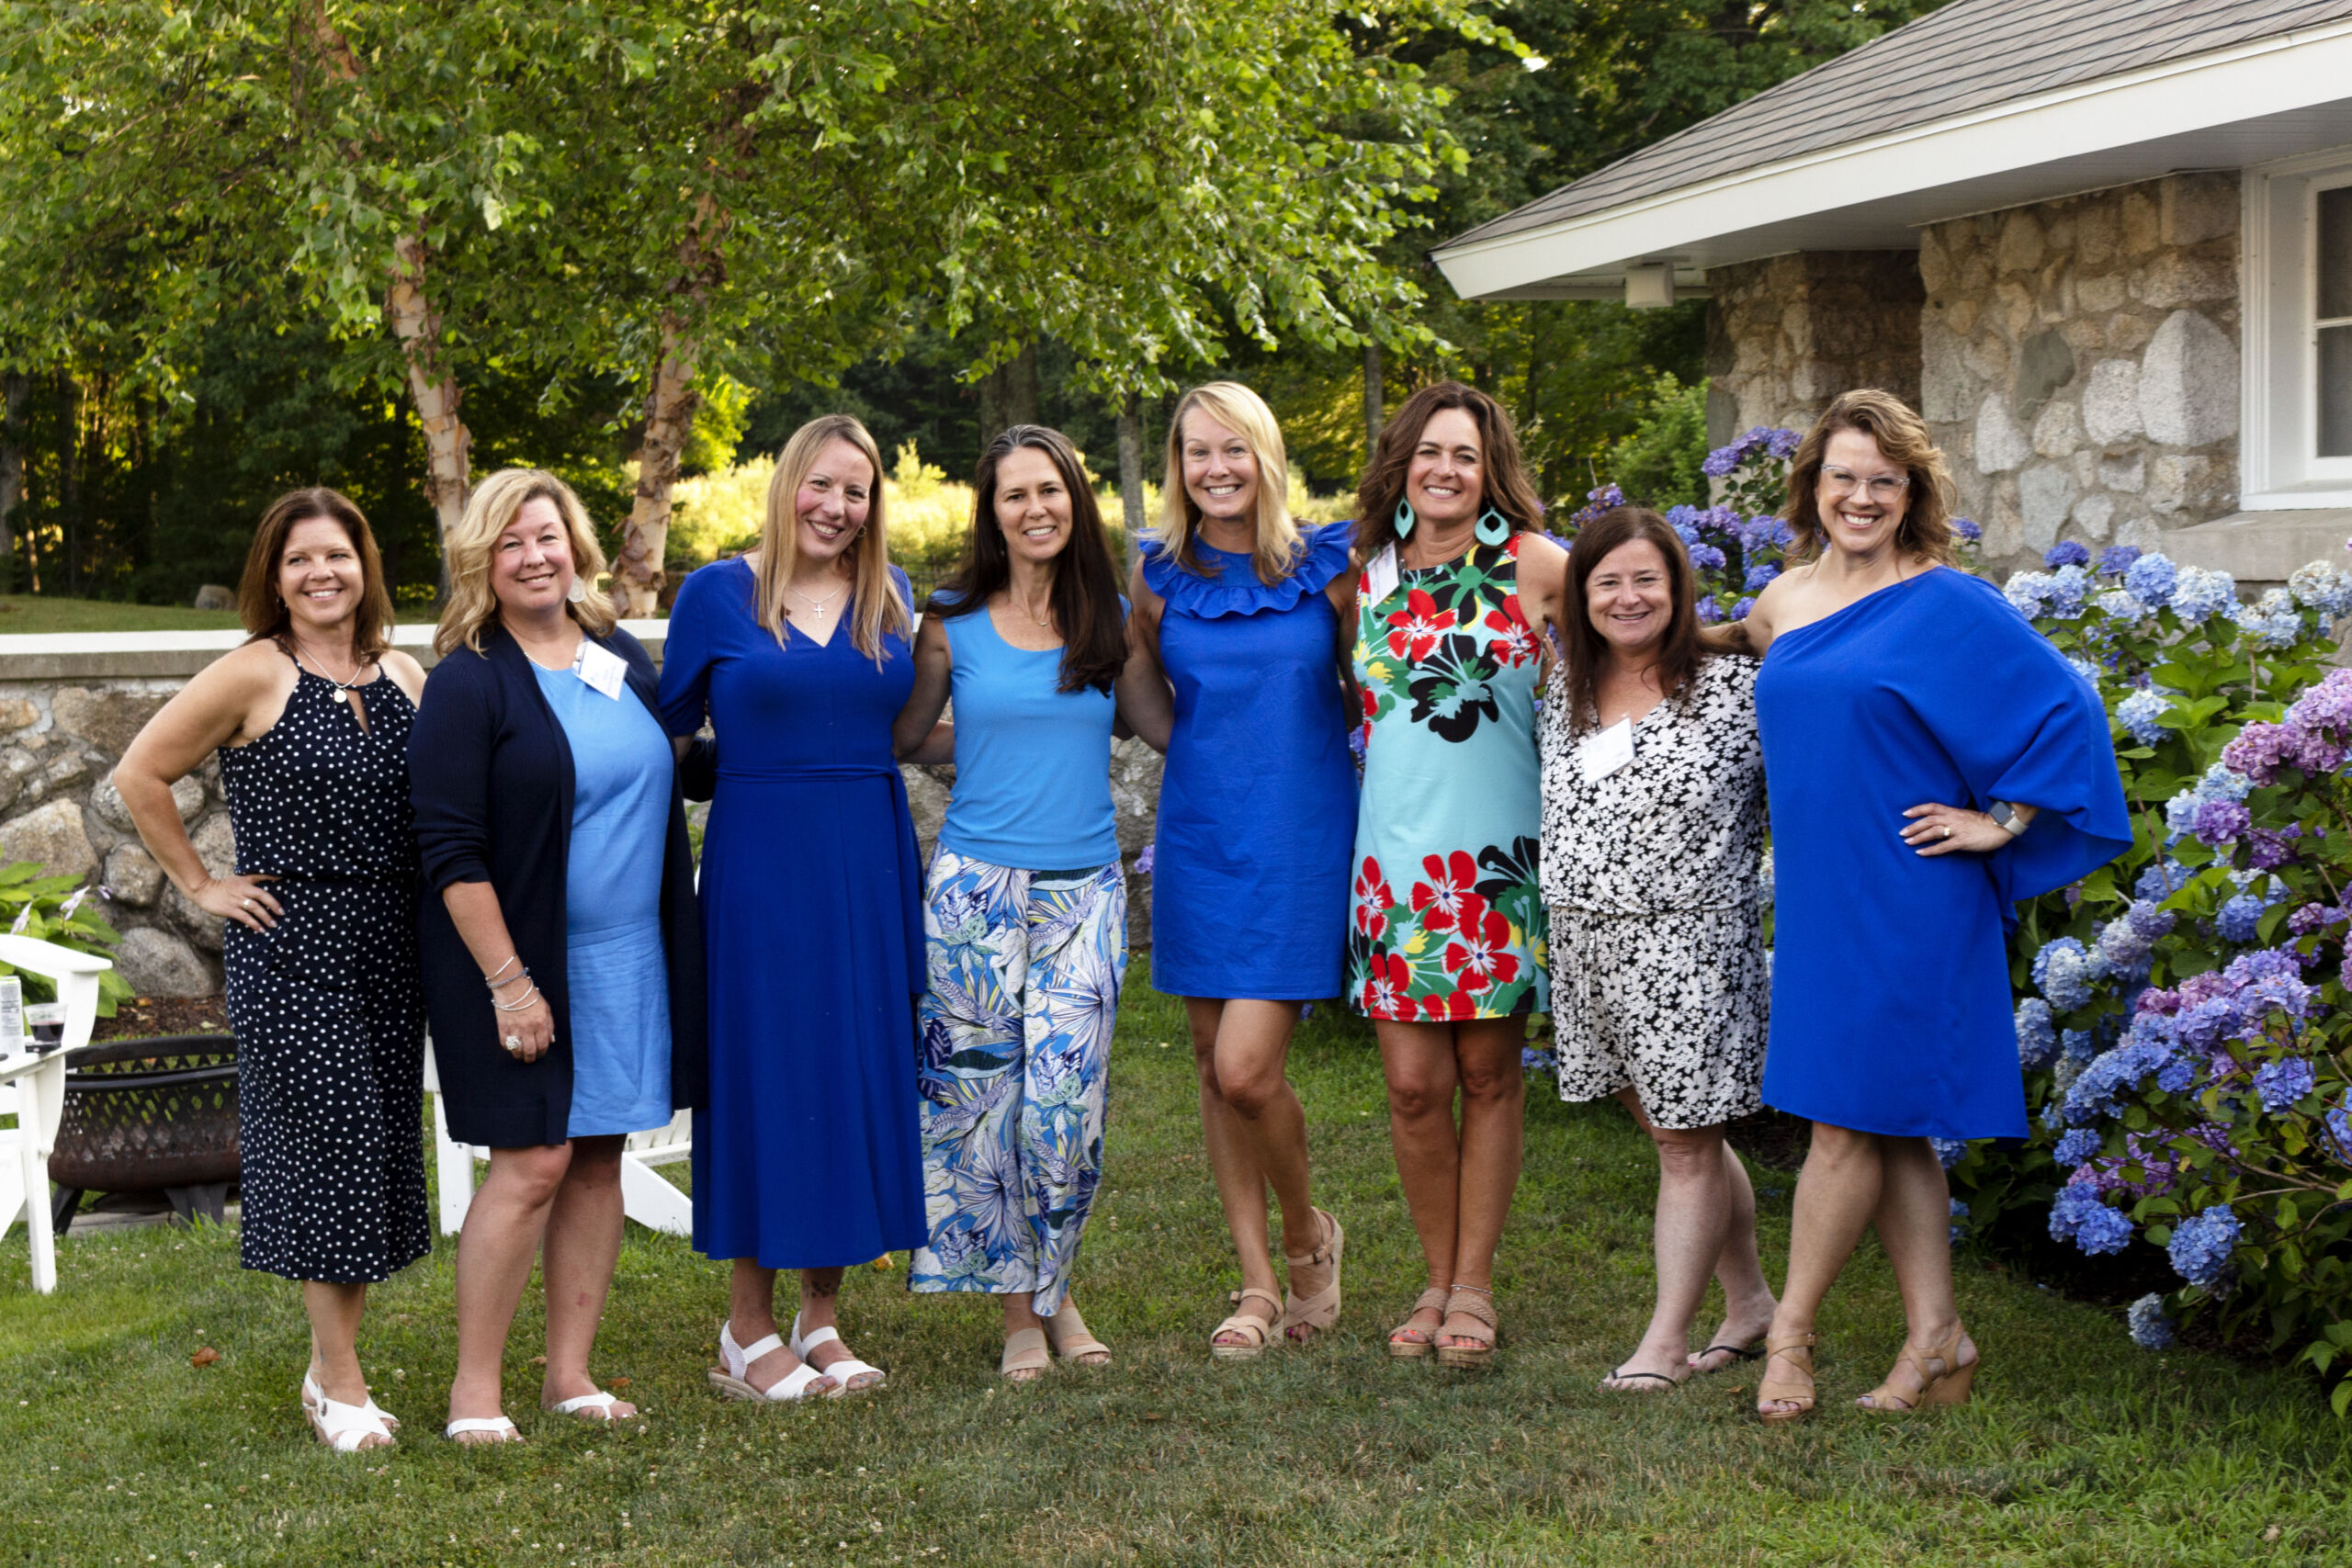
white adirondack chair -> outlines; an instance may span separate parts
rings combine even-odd
[[[680,1111],[667,1126],[628,1137],[620,1167],[625,1216],[652,1229],[682,1236],[692,1234],[691,1197],[660,1175],[652,1168],[688,1159],[691,1155],[691,1111]],[[435,1063],[428,1039],[424,1087],[433,1099],[440,1230],[446,1235],[456,1235],[461,1228],[474,1191],[476,1162],[489,1159],[489,1148],[453,1142],[448,1132]]]
[[[36,1292],[53,1292],[56,1280],[48,1166],[62,1117],[67,1058],[89,1041],[96,1013],[99,975],[112,967],[111,962],[28,937],[0,934],[0,963],[52,979],[66,1015],[59,1047],[41,1055],[24,1051],[0,1059],[0,1114],[14,1113],[17,1127],[0,1130],[0,1237],[4,1237],[21,1213],[26,1222],[31,1251],[31,1281]]]

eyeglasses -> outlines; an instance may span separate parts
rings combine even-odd
[[[1820,470],[1820,481],[1823,487],[1838,496],[1850,494],[1858,489],[1864,490],[1871,502],[1891,505],[1904,496],[1910,483],[1909,475],[1878,475],[1866,479],[1841,467],[1825,465]]]

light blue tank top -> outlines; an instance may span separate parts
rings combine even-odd
[[[959,855],[1009,868],[1066,870],[1101,866],[1119,856],[1108,771],[1115,704],[1113,695],[1089,688],[1074,694],[1057,691],[1063,650],[1027,651],[1013,648],[998,633],[985,606],[967,614],[942,618],[953,658],[951,693],[956,777],[938,842]]]

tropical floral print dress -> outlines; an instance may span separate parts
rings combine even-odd
[[[1533,702],[1542,645],[1521,611],[1516,580],[1521,534],[1497,547],[1476,543],[1464,558],[1431,568],[1400,570],[1395,588],[1375,601],[1370,570],[1359,573],[1354,671],[1363,700],[1364,772],[1354,847],[1349,946],[1349,1002],[1372,1020],[1443,1021],[1501,1018],[1547,1010],[1547,916],[1538,883],[1541,795]]]

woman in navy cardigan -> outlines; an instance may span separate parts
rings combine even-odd
[[[435,1057],[452,1139],[492,1148],[489,1175],[470,1204],[458,1255],[458,1367],[451,1390],[448,1436],[462,1441],[512,1441],[520,1436],[499,1406],[506,1333],[543,1241],[547,1313],[544,1408],[604,1421],[636,1414],[592,1381],[587,1362],[621,1240],[620,1152],[627,1134],[667,1123],[674,1109],[700,1105],[707,1075],[705,973],[689,846],[673,754],[659,722],[654,666],[592,583],[605,564],[581,503],[563,481],[538,470],[506,470],[478,488],[448,544],[452,592],[408,755],[426,898],[420,900],[420,951]]]

